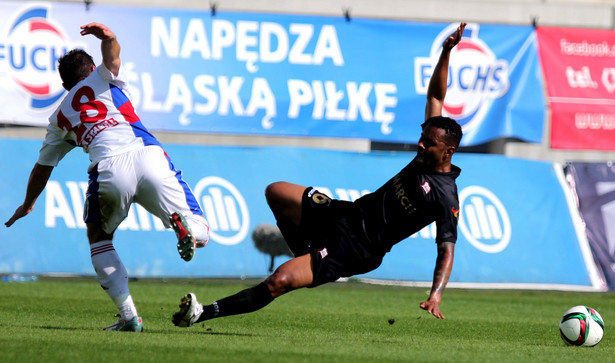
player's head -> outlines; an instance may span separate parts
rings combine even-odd
[[[417,146],[417,155],[416,162],[421,164],[431,170],[443,171],[448,169],[450,165],[452,156],[457,149],[461,140],[462,134],[462,130],[459,124],[454,120],[448,117],[436,116],[428,119],[421,125],[422,129],[422,133]]]
[[[433,126],[441,129],[445,131],[445,136],[443,141],[446,142],[447,145],[452,146],[456,149],[458,148],[463,134],[461,126],[453,119],[448,117],[440,116],[435,116],[427,119],[421,126],[423,131],[427,126]]]
[[[63,87],[67,90],[71,89],[80,81],[84,79],[91,74],[91,72],[96,68],[92,57],[88,53],[81,49],[73,49],[65,54],[65,55],[59,58],[58,63],[58,69],[63,83]]]

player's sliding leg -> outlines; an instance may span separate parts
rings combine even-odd
[[[194,293],[189,293],[182,297],[180,304],[180,311],[173,315],[173,322],[176,326],[183,327],[188,327],[199,322],[219,317],[249,313],[261,309],[270,303],[274,298],[265,283],[261,283],[251,288],[245,289],[234,295],[222,299],[205,306],[199,303]]]
[[[311,256],[307,254],[288,261],[282,265],[270,276],[263,282],[253,287],[243,290],[236,294],[216,301],[209,305],[204,306],[198,302],[194,293],[188,293],[181,299],[179,311],[173,315],[173,323],[180,327],[188,327],[199,322],[220,317],[249,313],[265,307],[277,297],[287,292],[303,287],[311,286],[313,279],[311,265]]]
[[[142,318],[137,315],[137,311],[129,291],[128,284],[128,277],[127,272],[117,253],[114,248],[111,240],[106,240],[90,244],[92,263],[97,274],[97,280],[115,304],[120,312],[118,321],[114,324],[104,329],[105,330],[134,331],[139,332],[143,330]]]

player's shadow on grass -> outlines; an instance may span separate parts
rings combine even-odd
[[[253,334],[241,333],[232,333],[220,332],[206,331],[204,332],[197,332],[198,334],[211,335],[230,336],[250,337],[252,337],[257,336]]]
[[[240,333],[219,332],[209,331],[211,330],[205,331],[191,330],[190,333],[195,334],[210,335],[225,336],[248,337],[254,337],[254,334]],[[39,326],[38,329],[53,330],[65,330],[69,331],[84,330],[83,328],[72,327],[50,326]],[[150,330],[144,329],[144,333],[162,333],[167,334],[170,333],[166,330]],[[185,331],[177,331],[177,334],[181,333],[185,335]]]
[[[80,328],[72,327],[54,326],[39,326],[38,328],[42,329],[51,330],[83,330]]]
[[[188,334],[210,335],[225,336],[248,337],[253,337],[258,336],[257,334],[243,333],[226,332],[214,331],[208,328],[204,329],[192,329],[188,330],[182,329],[175,329],[170,332],[173,334],[183,334],[190,333]],[[160,333],[169,334],[170,330],[150,330],[144,329],[144,332],[153,333]]]

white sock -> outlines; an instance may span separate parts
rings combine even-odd
[[[197,242],[197,247],[204,247],[209,242],[210,236],[210,231],[209,226],[207,220],[203,216],[190,214],[184,216],[189,225],[193,235]]]
[[[114,248],[111,240],[98,242],[90,245],[92,263],[97,274],[97,279],[102,287],[107,293],[119,310],[122,318],[129,320],[138,315],[128,288],[128,277],[127,272],[117,253]]]

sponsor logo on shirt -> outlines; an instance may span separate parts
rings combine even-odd
[[[400,175],[398,173],[393,179],[393,184],[395,195],[397,199],[400,203],[403,208],[411,215],[416,209],[411,202],[407,195],[405,190],[404,190]]]
[[[99,133],[105,129],[116,126],[120,123],[111,117],[110,119],[104,120],[96,124],[85,133],[82,139],[82,143],[87,145],[91,144],[93,140]]]
[[[314,203],[321,205],[329,204],[331,201],[331,199],[327,196],[326,195],[319,192],[315,192],[317,193],[313,193],[311,197]]]
[[[426,195],[427,194],[431,191],[431,188],[428,182],[429,181],[425,181],[422,185],[421,183],[421,187],[424,191]]]

